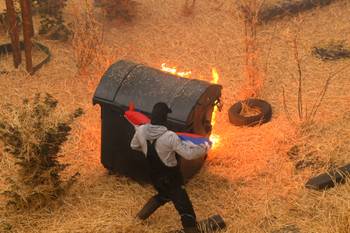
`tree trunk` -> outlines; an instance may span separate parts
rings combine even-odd
[[[26,63],[26,70],[31,74],[33,74],[32,53],[32,43],[31,38],[33,34],[32,16],[31,11],[31,4],[30,0],[20,0],[21,9],[22,13],[23,29],[24,44]]]
[[[6,0],[7,15],[7,19],[9,26],[9,30],[11,41],[12,48],[13,52],[13,56],[14,64],[15,68],[19,68],[18,67],[21,62],[21,53],[20,48],[19,35],[18,24],[14,5],[13,0]]]

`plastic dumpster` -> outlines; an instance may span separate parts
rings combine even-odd
[[[93,97],[93,104],[99,104],[101,108],[101,162],[107,169],[132,178],[140,182],[149,182],[149,172],[147,162],[143,153],[130,149],[130,143],[134,133],[134,128],[124,117],[124,113],[128,108],[130,102],[133,102],[137,110],[150,117],[151,112],[154,104],[160,101],[165,102],[171,107],[172,112],[168,117],[168,128],[176,132],[186,132],[200,134],[205,136],[209,136],[211,132],[210,121],[215,104],[220,100],[222,86],[198,80],[182,78],[162,71],[129,61],[121,60],[111,66],[102,77]],[[187,180],[200,170],[204,162],[206,157],[191,161],[183,159],[179,156],[178,158],[183,176]]]

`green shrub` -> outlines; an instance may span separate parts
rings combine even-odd
[[[63,10],[67,4],[67,0],[32,0],[33,9],[33,13],[39,13],[40,18],[40,22],[39,35],[46,35],[49,39],[58,40],[67,40],[69,35],[72,34],[68,28],[65,23],[63,15]]]
[[[40,20],[39,34],[45,36],[49,39],[66,41],[71,34],[71,30],[67,26],[64,20],[63,11],[67,3],[67,0],[31,0],[32,6],[32,15],[39,14]],[[6,13],[5,9],[4,11],[0,13],[0,25],[7,31],[9,26],[7,20]],[[17,19],[20,25],[21,23],[21,12],[19,4],[19,0],[14,0],[14,2],[17,14]]]
[[[62,180],[60,174],[69,164],[63,164],[58,161],[60,149],[63,143],[67,140],[71,130],[71,125],[75,119],[83,114],[82,108],[77,109],[72,113],[64,117],[56,117],[55,111],[58,101],[48,94],[43,95],[37,94],[31,99],[23,99],[23,105],[17,108],[8,104],[6,114],[0,117],[0,139],[3,143],[4,151],[7,155],[13,157],[17,165],[16,176],[6,178],[9,185],[7,190],[1,193],[7,197],[8,203],[8,207],[15,207],[15,209],[36,209],[47,206],[66,192],[76,179],[79,174],[77,173],[66,180]]]

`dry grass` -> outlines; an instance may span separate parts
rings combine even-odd
[[[293,119],[290,114],[286,103],[286,99],[283,86],[283,101],[284,109],[288,119],[295,124],[299,124],[301,128],[308,127],[316,122],[314,120],[323,101],[328,89],[332,82],[336,82],[337,75],[344,73],[349,66],[346,65],[335,71],[329,71],[328,77],[324,82],[323,86],[320,87],[319,94],[313,98],[314,100],[309,99],[309,103],[304,103],[304,100],[307,95],[304,84],[307,76],[304,72],[304,67],[307,65],[302,63],[303,57],[300,56],[299,40],[301,39],[297,37],[299,37],[300,25],[304,22],[298,18],[297,22],[297,26],[294,37],[290,39],[291,48],[293,51],[293,58],[295,62],[296,70],[295,72],[290,74],[293,79],[297,80],[297,86],[295,90],[295,93],[297,97],[297,111],[298,119]]]
[[[306,190],[303,185],[310,175],[325,171],[328,163],[343,164],[349,161],[348,154],[350,150],[349,113],[349,70],[342,74],[331,84],[315,119],[317,124],[302,135],[297,134],[295,127],[289,123],[284,114],[282,96],[282,87],[285,83],[285,92],[292,113],[297,113],[295,91],[298,83],[288,73],[296,72],[292,52],[285,39],[290,38],[295,25],[286,19],[260,28],[258,47],[262,57],[269,57],[268,70],[260,97],[272,103],[274,115],[271,122],[255,128],[239,128],[229,124],[227,110],[238,98],[238,88],[244,79],[244,46],[241,42],[245,31],[233,15],[234,7],[232,2],[226,1],[218,8],[218,3],[208,0],[196,1],[194,17],[181,17],[184,1],[165,1],[150,0],[141,2],[137,19],[133,23],[105,22],[104,52],[98,55],[87,73],[77,75],[73,48],[68,44],[47,42],[54,55],[54,59],[33,77],[28,77],[24,71],[14,71],[10,74],[0,76],[0,102],[19,103],[20,99],[38,91],[46,91],[58,98],[65,112],[81,107],[87,111],[73,130],[70,142],[64,146],[62,161],[73,165],[67,172],[67,177],[76,171],[82,173],[76,185],[65,199],[64,204],[53,211],[44,210],[30,214],[9,216],[0,208],[0,230],[8,229],[11,224],[14,232],[34,232],[67,233],[112,232],[159,233],[180,227],[177,214],[170,204],[158,210],[146,223],[136,222],[133,217],[154,191],[150,186],[142,186],[126,178],[108,175],[100,163],[100,108],[91,104],[92,95],[102,73],[110,63],[118,59],[129,59],[156,67],[164,63],[181,67],[181,70],[192,70],[193,77],[210,81],[210,67],[216,67],[220,75],[219,83],[224,86],[223,92],[224,110],[218,114],[214,132],[222,137],[220,145],[210,153],[205,168],[186,186],[200,220],[214,213],[222,214],[228,225],[227,232],[259,233],[270,232],[292,224],[297,225],[301,232],[314,233],[344,233],[349,231],[349,207],[350,185],[346,184],[323,193]],[[300,52],[307,76],[304,84],[307,95],[303,103],[312,103],[330,72],[350,63],[346,60],[327,63],[313,57],[310,50],[316,44],[330,39],[339,40],[346,39],[350,33],[349,15],[350,5],[346,2],[338,2],[326,8],[303,14],[304,22],[301,28]],[[323,166],[295,169],[295,163],[306,156],[310,152],[324,162]],[[7,171],[11,170],[13,164],[0,154],[0,188]],[[296,144],[301,148],[296,161],[290,159],[286,153]],[[67,17],[73,17],[73,9],[81,9],[75,5],[81,1],[71,1],[67,9]],[[12,64],[6,64],[7,69],[11,69]],[[1,34],[0,41],[6,41]]]
[[[189,16],[193,15],[196,3],[196,0],[185,0],[185,2],[183,8],[183,15],[185,16]]]
[[[85,9],[81,12],[76,7],[74,18],[77,19],[73,21],[72,30],[74,31],[72,44],[75,58],[76,65],[80,73],[84,73],[96,60],[100,53],[103,53],[104,31],[103,25],[96,20],[95,13],[93,9],[89,4],[85,3],[82,8]]]

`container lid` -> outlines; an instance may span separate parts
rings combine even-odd
[[[134,103],[137,109],[149,115],[154,105],[158,102],[164,102],[168,104],[173,111],[169,116],[169,120],[186,122],[194,107],[198,104],[213,104],[216,100],[220,98],[222,86],[199,80],[182,78],[162,71],[139,64],[134,63],[129,61],[121,60],[110,67],[102,78],[97,88],[93,98],[93,103],[107,104],[126,109],[130,102]],[[206,93],[209,88],[211,95],[203,101],[202,95]],[[201,99],[201,103],[197,102]]]

